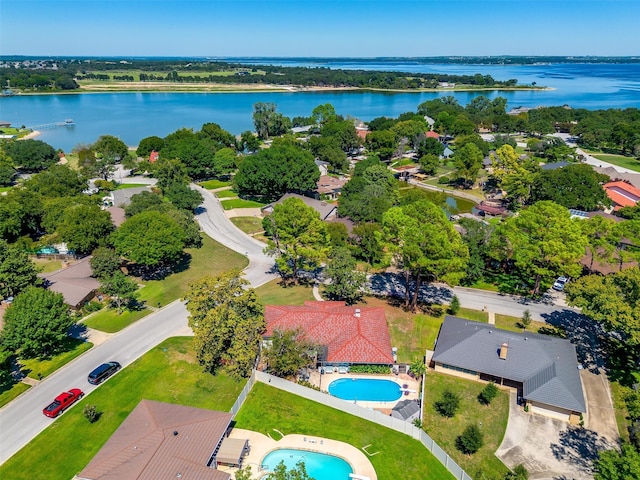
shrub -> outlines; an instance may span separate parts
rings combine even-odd
[[[453,417],[456,413],[459,407],[460,403],[460,396],[457,394],[448,390],[445,390],[441,398],[434,403],[434,407],[437,412],[441,415],[449,418]]]
[[[485,405],[489,405],[496,396],[498,392],[498,389],[494,383],[488,383],[478,396],[478,400],[481,404]]]
[[[456,438],[456,447],[463,453],[470,455],[478,451],[482,446],[484,441],[482,433],[477,425],[473,424],[467,426],[461,435]]]
[[[455,295],[452,296],[449,306],[447,310],[447,313],[451,315],[456,315],[460,308],[460,303],[459,298]]]
[[[514,467],[512,471],[506,473],[503,480],[528,480],[529,474],[525,467],[521,464],[519,464]]]
[[[529,310],[528,309],[523,312],[523,315],[520,322],[519,321],[519,326],[525,330],[529,327],[532,321],[531,315]]]
[[[369,374],[390,374],[390,369],[388,366],[380,365],[353,365],[349,366],[349,373]]]
[[[421,357],[415,359],[411,362],[409,372],[417,377],[423,376],[426,371],[425,360],[425,359]]]
[[[98,421],[102,415],[102,412],[98,411],[95,405],[89,405],[89,404],[84,407],[83,412],[84,415],[90,423],[94,423]]]
[[[445,176],[442,176],[438,178],[438,184],[442,185],[451,183],[449,177]]]
[[[539,328],[537,333],[545,335],[548,335],[566,339],[567,337],[566,332],[562,328],[554,326],[549,326],[551,327],[541,327]]]

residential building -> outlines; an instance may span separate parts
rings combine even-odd
[[[392,410],[391,415],[393,418],[397,418],[408,422],[412,422],[415,420],[420,418],[420,407],[419,403],[415,400],[402,400],[398,401]]]
[[[90,263],[91,257],[85,257],[74,264],[56,271],[39,275],[44,281],[47,288],[52,291],[62,294],[64,298],[65,303],[74,309],[80,309],[85,303],[90,301],[95,295],[100,286],[98,280],[92,276],[93,272]]]
[[[103,204],[106,206],[112,206],[119,207],[123,208],[127,206],[131,203],[131,197],[144,191],[151,192],[151,186],[142,186],[140,187],[134,187],[111,191],[108,195],[103,198]]]
[[[640,190],[632,185],[623,181],[615,181],[604,184],[603,188],[606,190],[607,196],[613,201],[613,210],[616,211],[623,207],[631,207],[636,205],[640,200]]]

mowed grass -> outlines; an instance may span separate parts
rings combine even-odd
[[[425,397],[423,403],[423,428],[473,479],[492,478],[503,478],[508,469],[494,454],[502,441],[507,425],[509,405],[509,393],[501,390],[489,406],[481,405],[476,398],[486,384],[429,371],[425,377]],[[473,455],[464,455],[455,447],[456,439],[470,423],[479,425],[484,437],[484,446]],[[453,418],[446,418],[436,412],[433,405],[447,389],[460,395],[461,399],[459,411]]]
[[[222,190],[215,193],[216,197],[223,199],[224,198],[235,198],[239,195],[238,194],[232,190]]]
[[[4,391],[0,395],[0,408],[7,404],[13,400],[25,391],[32,387],[28,384],[20,382],[16,383],[10,388]]]
[[[149,186],[148,184],[138,183],[122,183],[115,188],[115,190],[120,190],[124,189],[140,187],[144,187]]]
[[[633,157],[628,157],[621,155],[604,154],[596,153],[590,154],[597,159],[618,166],[640,172],[640,162]]]
[[[0,478],[16,480],[68,480],[83,469],[142,398],[189,406],[229,412],[244,384],[224,375],[213,376],[204,372],[197,364],[192,346],[192,337],[176,337],[167,340],[121,371],[65,413],[27,445],[0,467]],[[103,414],[96,423],[90,424],[82,413],[84,405],[94,405]]]
[[[623,442],[630,442],[629,428],[632,427],[630,418],[624,398],[623,386],[617,381],[610,381],[610,387],[613,400],[614,410],[618,430],[620,437]]]
[[[258,297],[263,305],[302,305],[306,300],[315,301],[311,286],[301,285],[284,287],[280,284],[280,280],[276,279],[269,282],[259,287],[255,290]]]
[[[370,444],[367,451],[379,453],[369,458],[376,471],[378,480],[446,480],[454,478],[446,469],[422,444],[408,436],[376,424],[261,383],[256,383],[236,418],[236,427],[271,434],[274,428],[285,434],[297,434],[310,435],[342,441],[359,449]]]
[[[84,319],[82,323],[88,327],[97,330],[108,333],[114,333],[119,331],[140,319],[151,313],[151,310],[147,309],[132,311],[126,310],[119,314],[116,309],[103,309]]]
[[[236,208],[259,208],[264,206],[266,204],[250,200],[240,199],[228,199],[230,200],[225,200],[221,202],[221,204],[224,210],[230,210]]]
[[[169,275],[162,280],[145,281],[145,285],[139,292],[139,300],[144,301],[152,307],[163,306],[179,298],[183,297],[188,290],[189,285],[207,275],[217,275],[233,269],[242,270],[248,263],[246,257],[231,250],[203,234],[203,246],[198,249],[185,249],[188,256],[179,267],[177,272]]]
[[[228,181],[224,181],[216,179],[210,179],[212,180],[208,180],[200,182],[197,184],[199,185],[206,189],[211,190],[230,186],[232,182]]]
[[[19,360],[23,366],[22,371],[26,373],[28,377],[35,379],[44,378],[57,370],[91,348],[93,344],[80,339],[68,338],[65,343],[64,352],[46,359],[33,359]],[[38,374],[42,375],[40,378]]]
[[[38,269],[38,271],[44,273],[48,273],[56,271],[62,269],[62,262],[59,260],[52,260],[44,258],[32,258],[32,260]]]
[[[258,217],[234,217],[230,219],[232,223],[245,233],[252,235],[263,231],[262,218]]]
[[[520,326],[521,322],[521,318],[505,315],[499,314],[495,314],[495,323],[496,327],[502,329],[515,332],[524,332],[523,328]],[[544,322],[536,321],[532,321],[526,331],[537,333],[539,328],[542,327],[549,326]]]

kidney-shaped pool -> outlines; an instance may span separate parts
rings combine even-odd
[[[391,380],[362,378],[363,379],[347,378],[333,380],[328,387],[328,392],[332,395],[345,400],[364,401],[390,402],[398,400],[402,395],[402,391],[399,385]]]
[[[293,449],[277,449],[267,454],[262,461],[260,465],[272,472],[280,462],[284,462],[285,466],[289,469],[294,468],[300,461],[304,462],[305,468],[308,475],[316,480],[349,480],[349,476],[353,471],[349,463],[341,458],[334,456],[310,451]]]

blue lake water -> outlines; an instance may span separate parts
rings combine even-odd
[[[403,395],[399,385],[391,380],[379,379],[365,379],[345,378],[332,381],[328,387],[329,394],[344,400],[389,402],[397,400]]]
[[[295,467],[299,461],[304,462],[307,474],[316,480],[349,480],[349,473],[353,473],[351,466],[344,460],[338,457],[304,450],[286,449],[279,449],[271,452],[265,456],[260,465],[266,465],[268,470],[272,471],[282,460],[288,469]]]
[[[308,116],[316,105],[332,103],[338,113],[367,121],[379,116],[395,116],[408,111],[414,111],[421,102],[445,95],[454,95],[463,106],[480,92],[427,92],[405,93],[371,92],[294,92],[278,93],[252,92],[248,93],[122,93],[43,95],[22,95],[0,98],[0,119],[12,122],[15,126],[25,125],[30,127],[73,119],[77,125],[43,130],[40,139],[54,146],[68,151],[78,144],[94,142],[100,135],[107,134],[118,136],[129,145],[137,145],[142,138],[153,135],[164,136],[182,127],[198,129],[206,122],[215,122],[234,134],[253,129],[252,118],[253,104],[257,102],[272,102],[278,104],[278,110],[288,116]],[[523,84],[535,83],[556,89],[543,91],[482,92],[489,98],[502,96],[508,99],[508,108],[561,105],[567,104],[574,108],[598,109],[640,107],[640,64],[538,65],[509,66],[463,65],[438,65],[413,63],[409,60],[376,62],[363,60],[340,63],[321,64],[306,62],[312,66],[331,66],[335,68],[359,68],[416,72],[437,72],[457,74],[488,74],[498,79],[516,78]]]

